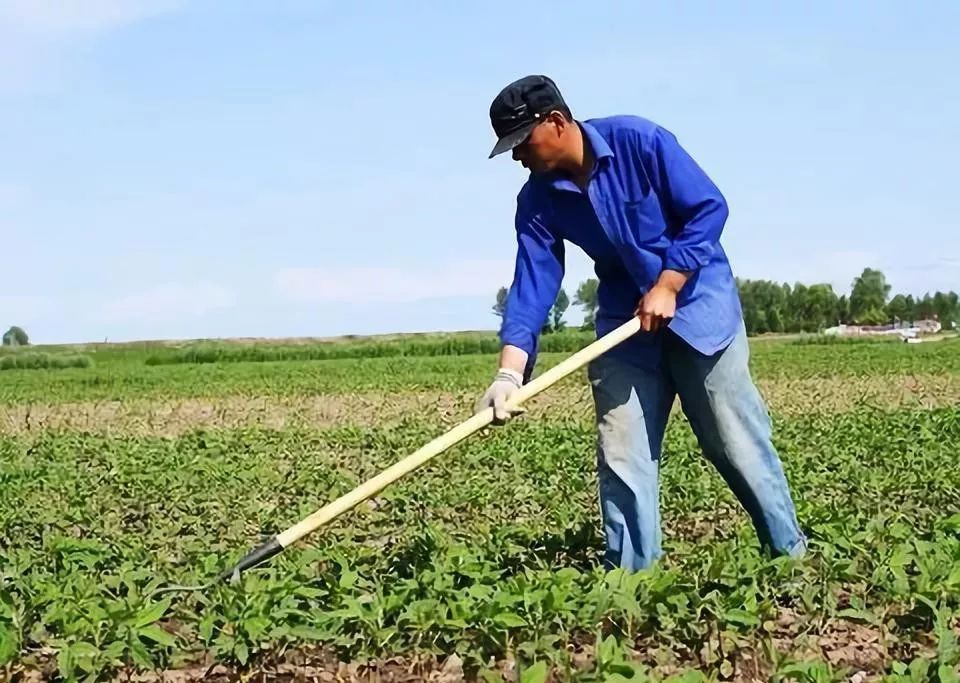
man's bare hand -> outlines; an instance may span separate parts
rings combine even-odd
[[[635,314],[641,321],[641,330],[653,332],[658,330],[669,322],[675,316],[677,296],[688,278],[687,274],[668,270],[663,272],[657,282],[643,297],[635,310]]]
[[[656,285],[647,292],[638,304],[635,314],[641,321],[641,329],[648,332],[657,331],[675,315],[677,294],[666,286]]]

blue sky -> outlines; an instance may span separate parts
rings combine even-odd
[[[648,117],[672,130],[722,189],[732,209],[723,240],[738,276],[792,282],[829,282],[843,294],[863,266],[880,267],[898,291],[960,290],[959,190],[960,98],[957,93],[958,3],[718,3],[312,2],[248,3],[163,0],[0,0],[0,235],[5,279],[0,291],[0,326],[22,324],[36,342],[249,336],[289,336],[424,330],[496,329],[490,309],[497,286],[509,284],[513,257],[513,209],[524,171],[505,157],[486,159],[493,140],[487,116],[489,101],[505,83],[528,72],[552,75],[580,119],[626,112]],[[593,270],[581,251],[571,247],[565,284],[570,293]]]

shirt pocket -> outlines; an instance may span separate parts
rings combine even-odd
[[[622,202],[622,209],[626,224],[627,233],[639,244],[656,243],[663,237],[666,231],[666,224],[655,195],[652,194],[646,197],[637,199],[627,198]]]

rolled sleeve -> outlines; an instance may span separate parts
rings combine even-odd
[[[551,308],[556,299],[563,278],[565,252],[562,238],[557,238],[543,221],[543,211],[536,211],[521,199],[519,204],[516,219],[517,248],[513,280],[509,290],[499,336],[502,343],[518,347],[529,355],[525,375],[528,379],[535,365],[540,332],[547,320]]]
[[[725,199],[717,187],[669,131],[658,127],[654,133],[652,147],[646,159],[652,168],[651,178],[656,185],[659,196],[681,227],[673,239],[673,244],[666,250],[664,264],[665,269],[681,271],[695,271],[708,264],[718,247],[720,238],[728,216],[728,207]]]

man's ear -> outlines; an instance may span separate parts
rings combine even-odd
[[[561,111],[554,110],[549,113],[548,118],[556,127],[558,134],[562,134],[566,128],[570,125],[570,120],[569,122]]]

